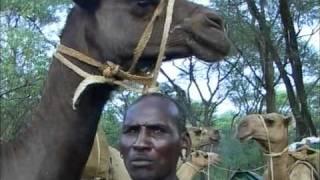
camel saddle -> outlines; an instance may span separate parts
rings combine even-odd
[[[293,166],[298,163],[301,162],[307,165],[309,165],[309,168],[314,168],[311,170],[314,170],[317,177],[318,178],[320,178],[319,176],[320,168],[320,143],[315,143],[317,144],[308,145],[310,144],[305,144],[301,146],[294,151],[289,151],[289,164],[291,164],[291,166]],[[292,170],[293,167],[291,167]]]

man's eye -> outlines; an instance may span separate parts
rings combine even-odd
[[[132,129],[128,130],[128,133],[136,133],[138,131],[135,129]]]
[[[163,131],[159,129],[155,130],[154,129],[154,133],[158,134],[163,133]]]
[[[133,134],[138,133],[138,129],[136,128],[127,128],[129,129],[125,129],[124,132],[126,134]]]
[[[159,128],[153,128],[152,132],[155,134],[162,134],[166,132],[165,129]]]

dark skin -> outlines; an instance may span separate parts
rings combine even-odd
[[[123,125],[123,130],[120,141],[120,151],[123,156],[126,167],[130,175],[133,180],[177,180],[176,169],[177,161],[181,155],[181,151],[183,148],[190,149],[191,141],[186,131],[181,133],[178,129],[175,118],[179,112],[175,104],[167,99],[152,96],[143,98],[143,99],[129,108],[126,114]]]

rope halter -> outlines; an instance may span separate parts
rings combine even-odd
[[[261,120],[261,121],[263,125],[267,135],[268,149],[269,153],[264,153],[264,155],[270,158],[270,166],[271,180],[274,180],[274,167],[273,158],[276,157],[282,156],[284,153],[288,151],[288,147],[284,148],[282,151],[277,153],[273,152],[272,151],[271,146],[270,135],[266,124],[263,117],[260,115],[258,115],[258,119]]]
[[[128,90],[140,93],[148,93],[158,91],[157,79],[164,56],[167,42],[169,35],[170,28],[172,21],[173,9],[175,0],[161,0],[155,10],[153,15],[151,19],[147,25],[139,41],[137,46],[134,51],[133,60],[132,64],[128,71],[122,70],[120,65],[115,64],[110,61],[108,61],[104,64],[80,52],[73,49],[60,44],[57,48],[56,52],[53,56],[66,66],[75,72],[79,75],[85,79],[80,83],[76,89],[74,94],[72,103],[73,109],[76,109],[76,105],[78,102],[82,93],[84,92],[89,85],[96,84],[104,84],[106,83],[120,86]],[[141,76],[133,74],[132,73],[147,44],[151,37],[155,21],[156,21],[163,11],[166,5],[167,5],[165,22],[161,41],[160,48],[155,67],[151,74],[145,74]],[[86,72],[81,69],[68,60],[64,55],[67,55],[87,64],[97,68],[101,71],[101,75],[93,75]],[[136,87],[140,85],[144,86],[142,88]],[[134,88],[131,83],[136,85]]]

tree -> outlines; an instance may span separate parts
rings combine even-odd
[[[313,55],[312,47],[308,45],[309,41],[305,39],[318,31],[317,27],[309,34],[303,37],[299,34],[305,26],[312,27],[314,23],[318,23],[313,20],[319,18],[319,14],[314,12],[319,10],[318,1],[290,1],[289,8],[289,12],[296,12],[292,14],[292,23],[297,24],[298,30],[292,29],[294,37],[297,39],[296,44],[295,53],[299,55],[301,61],[300,65],[301,69],[295,63],[295,68],[291,65],[294,60],[290,60],[288,48],[293,46],[292,41],[290,46],[286,41],[287,29],[284,34],[284,28],[279,1],[274,0],[270,1],[261,0],[257,1],[251,0],[245,0],[227,1],[222,0],[213,2],[213,6],[223,9],[221,12],[230,26],[231,26],[230,37],[235,45],[238,54],[242,56],[241,62],[244,62],[251,58],[251,65],[247,64],[247,68],[254,69],[251,73],[244,73],[242,82],[247,84],[241,85],[252,91],[257,91],[256,87],[264,87],[265,92],[261,90],[261,94],[266,102],[266,108],[261,108],[267,112],[277,111],[275,96],[276,88],[282,84],[285,86],[286,92],[292,113],[297,121],[297,138],[304,137],[316,133],[312,120],[306,120],[310,118],[302,116],[308,111],[301,108],[308,108],[308,103],[301,104],[303,97],[307,98],[303,91],[306,91],[302,85],[305,78],[317,83],[319,72],[314,79],[314,74],[307,78],[309,69],[307,62],[306,57]],[[251,74],[256,75],[253,82]],[[238,97],[242,94],[248,95],[248,93],[238,93]],[[233,80],[231,85],[237,84]],[[277,69],[273,69],[275,64]],[[236,76],[230,76],[232,79]],[[246,99],[245,95],[242,99]],[[246,101],[242,100],[242,104]],[[260,84],[255,83],[260,81]],[[237,93],[232,93],[233,96]]]
[[[300,56],[300,52],[298,47],[297,34],[294,25],[289,7],[290,6],[287,0],[279,0],[279,4],[280,14],[283,26],[283,33],[285,38],[286,50],[286,54],[288,59],[291,65],[293,77],[298,98],[298,102],[300,106],[301,121],[296,120],[299,125],[297,125],[298,129],[298,135],[303,137],[310,135],[317,135],[317,133],[314,125],[309,111],[307,99],[305,91],[302,68],[302,64]]]
[[[0,70],[1,74],[0,83],[0,117],[1,121],[0,128],[0,135],[1,139],[7,139],[13,137],[23,122],[20,121],[22,116],[30,110],[36,103],[40,96],[40,91],[50,60],[49,50],[52,49],[56,42],[49,40],[43,32],[44,28],[49,24],[57,21],[58,19],[56,12],[61,9],[65,9],[67,6],[66,0],[42,1],[36,2],[32,1],[10,0],[2,0],[0,8],[0,20],[1,31],[0,42]]]
[[[161,71],[168,80],[168,85],[162,90],[166,93],[172,96],[176,93],[176,98],[185,109],[188,114],[190,124],[194,126],[202,125],[207,126],[212,126],[214,122],[214,114],[217,108],[228,96],[231,90],[226,88],[222,85],[226,78],[230,75],[234,68],[233,66],[227,66],[222,63],[210,64],[204,63],[200,63],[191,58],[189,58],[183,61],[183,65],[180,66],[174,65],[180,72],[180,78],[186,80],[187,84],[187,89],[183,90],[171,77],[167,75],[165,71]],[[194,100],[195,93],[199,94],[200,100]],[[193,85],[194,89],[192,91],[191,89]]]

